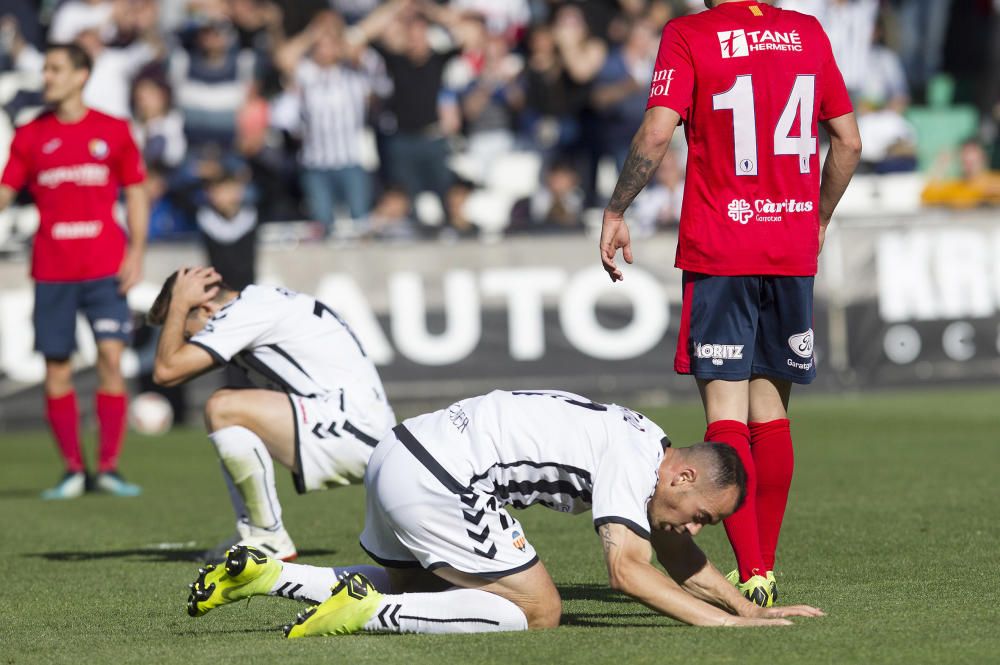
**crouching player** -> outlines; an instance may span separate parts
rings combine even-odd
[[[640,414],[620,406],[599,404],[572,393],[553,391],[495,391],[398,424],[377,446],[366,473],[367,507],[361,546],[382,567],[325,568],[277,562],[258,550],[234,546],[223,565],[203,568],[191,588],[187,612],[198,617],[218,606],[255,595],[277,595],[315,604],[284,630],[288,638],[367,632],[451,633],[525,630],[558,626],[561,614],[560,595],[518,521],[505,508],[539,504],[570,515],[590,509],[602,545],[611,587],[665,615],[689,624],[705,626],[773,626],[790,624],[785,617],[823,615],[820,610],[806,606],[762,608],[749,601],[714,568],[691,538],[705,525],[717,523],[738,509],[746,494],[746,472],[736,452],[728,446],[704,444],[674,449],[661,429]],[[666,574],[650,562],[654,552]]]
[[[150,323],[162,326],[154,366],[154,381],[165,386],[178,385],[216,366],[232,363],[244,369],[260,389],[216,391],[206,403],[205,416],[210,438],[217,450],[237,518],[238,543],[256,548],[274,559],[292,560],[298,553],[281,520],[281,507],[276,493],[273,458],[291,470],[298,493],[361,482],[373,448],[396,422],[377,371],[349,326],[329,307],[309,296],[281,288],[251,285],[238,292],[226,286],[213,268],[196,268],[177,271],[167,279],[149,314]]]

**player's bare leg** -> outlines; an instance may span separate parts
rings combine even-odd
[[[42,493],[42,497],[48,499],[66,499],[80,497],[86,489],[85,466],[82,455],[78,406],[72,378],[72,365],[68,358],[46,358],[44,386],[47,420],[65,466],[65,474],[58,484]]]
[[[739,578],[737,582],[745,583],[760,576],[759,582],[763,582],[766,571],[761,552],[757,522],[756,493],[756,472],[750,445],[750,431],[747,424],[750,413],[751,398],[749,381],[697,380],[705,411],[708,425],[704,440],[728,444],[736,450],[747,471],[747,495],[742,507],[723,522],[736,558]],[[753,599],[757,604],[769,604],[767,597]]]
[[[127,410],[127,400],[126,383],[121,371],[121,359],[126,345],[119,339],[99,339],[97,343],[98,356],[97,361],[98,389],[95,398],[95,410],[99,427],[99,453],[98,474],[95,479],[95,488],[101,491],[118,496],[135,496],[141,493],[141,488],[124,480],[118,472],[118,463],[126,432]]]
[[[214,393],[205,405],[205,418],[209,436],[218,451],[237,521],[238,537],[237,542],[259,548],[269,556],[284,560],[295,559],[297,552],[282,523],[281,506],[276,493],[273,458],[298,473],[295,457],[295,433],[294,416],[289,399],[284,393],[264,390],[233,390],[223,389]],[[222,558],[225,547],[213,553],[212,558]]]
[[[792,385],[789,381],[760,376],[755,376],[750,381],[750,426],[751,448],[757,475],[756,507],[759,539],[764,565],[767,571],[774,571],[776,550],[794,468],[794,454],[787,412]]]

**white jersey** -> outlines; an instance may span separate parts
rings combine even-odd
[[[615,404],[600,404],[568,392],[545,390],[495,391],[483,396],[462,400],[441,411],[409,419],[395,429],[398,438],[432,473],[455,493],[467,490],[493,495],[502,504],[520,508],[538,503],[560,512],[577,513],[592,509],[595,526],[610,522],[622,523],[646,539],[651,534],[646,508],[656,485],[659,465],[669,441],[662,429],[640,414]]]
[[[375,367],[352,330],[333,310],[310,296],[282,288],[250,285],[217,312],[190,341],[207,351],[219,364],[232,363],[244,368],[257,386],[306,397],[322,397],[345,392],[354,400],[375,401],[387,404],[381,380]]]

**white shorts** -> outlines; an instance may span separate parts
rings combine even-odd
[[[300,493],[361,482],[374,447],[394,424],[394,415],[390,407],[382,400],[353,400],[344,390],[315,398],[289,394],[295,420],[296,462],[300,473],[292,473],[296,489]]]
[[[431,570],[445,566],[486,578],[499,578],[527,569],[539,560],[534,549],[526,539],[523,527],[500,505],[494,496],[464,487],[439,466],[409,431],[399,424],[376,448],[365,477],[366,493],[366,519],[360,542],[363,549],[380,565],[397,568],[420,567]]]

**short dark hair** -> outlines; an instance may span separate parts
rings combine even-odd
[[[166,319],[171,305],[172,297],[172,293],[179,271],[174,271],[165,281],[160,292],[148,312],[146,318],[147,324],[158,326],[162,326]],[[220,293],[235,291],[229,286],[224,281],[220,280],[204,287],[207,292],[214,288],[218,287]]]
[[[717,489],[721,489],[736,486],[738,490],[738,496],[736,506],[734,510],[738,510],[744,503],[747,492],[747,471],[736,450],[728,444],[716,442],[701,442],[687,448],[691,453],[707,461],[710,472],[710,479]]]
[[[55,51],[61,51],[65,52],[72,65],[76,69],[86,69],[89,73],[93,69],[93,62],[91,57],[79,44],[58,42],[59,43],[50,43],[45,46],[45,54]]]

